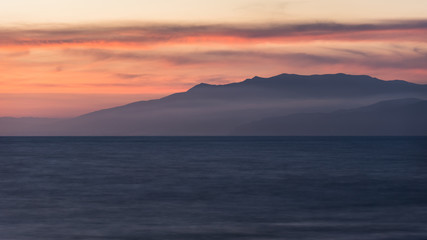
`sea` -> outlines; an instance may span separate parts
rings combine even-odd
[[[0,240],[233,240],[427,240],[427,137],[0,137]]]

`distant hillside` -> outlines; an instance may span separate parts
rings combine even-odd
[[[270,78],[255,77],[241,82],[222,85],[199,84],[185,92],[173,94],[160,99],[130,103],[126,105],[94,112],[70,119],[62,120],[53,123],[33,125],[18,133],[29,135],[173,135],[227,135],[239,126],[266,118],[305,112],[327,112],[347,108],[354,108],[385,100],[404,98],[414,98],[427,99],[427,85],[416,84],[398,80],[394,81],[385,81],[364,75],[331,74],[306,76],[289,74],[283,74]],[[5,135],[9,130],[0,125],[0,134]]]
[[[45,135],[47,128],[52,124],[57,123],[61,119],[45,118],[29,118],[31,117],[23,118],[0,117],[0,136],[31,135]]]
[[[403,99],[384,101],[364,107],[353,109],[336,111],[329,113],[314,113],[296,114],[285,116],[273,117],[264,119],[240,126],[236,130],[232,132],[232,135],[263,135],[272,136],[276,135],[285,136],[315,135],[324,136],[334,136],[338,135],[345,136],[368,136],[373,135],[384,136],[397,136],[406,135],[408,136],[427,135],[427,100],[412,99]]]

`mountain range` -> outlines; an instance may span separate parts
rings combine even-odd
[[[7,136],[23,135],[70,136],[126,136],[157,135],[161,136],[224,135],[427,135],[427,127],[424,126],[427,121],[427,85],[416,84],[400,80],[386,81],[364,75],[341,74],[333,74],[305,76],[290,74],[283,74],[269,78],[256,77],[240,82],[222,85],[198,84],[187,91],[170,95],[160,99],[136,102],[121,106],[92,112],[78,117],[67,119],[13,118],[0,118],[0,135]]]

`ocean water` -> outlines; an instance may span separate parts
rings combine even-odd
[[[427,138],[423,137],[0,137],[0,240],[164,240],[171,239],[188,240],[235,239],[242,240],[305,239],[326,240],[401,240],[427,239]]]

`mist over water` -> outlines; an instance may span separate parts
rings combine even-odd
[[[427,239],[427,137],[0,137],[0,240],[77,240],[204,239],[246,239],[250,240],[281,239],[351,240],[396,239]]]

